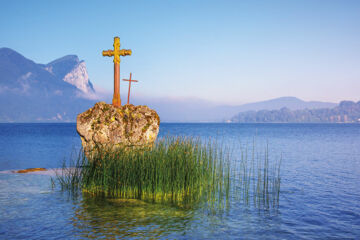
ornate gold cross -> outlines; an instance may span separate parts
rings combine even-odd
[[[133,54],[131,50],[124,49],[120,49],[120,38],[118,37],[114,37],[114,42],[113,47],[114,45],[114,50],[109,50],[101,52],[103,56],[110,56],[108,57],[114,56],[114,93],[112,102],[113,106],[118,107],[122,106],[121,105],[120,92],[120,56],[124,56]]]

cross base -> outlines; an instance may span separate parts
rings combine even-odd
[[[114,94],[112,102],[112,105],[116,107],[121,107],[121,103],[120,94]]]

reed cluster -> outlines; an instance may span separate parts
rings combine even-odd
[[[62,173],[57,175],[57,179],[62,189],[75,193],[80,191],[99,196],[128,199],[139,199],[150,202],[167,203],[183,207],[192,207],[198,204],[205,204],[210,207],[215,208],[228,206],[230,199],[239,198],[247,205],[253,203],[255,207],[268,209],[267,208],[278,206],[280,190],[280,162],[270,163],[267,148],[263,156],[255,154],[255,143],[250,157],[247,148],[241,150],[240,158],[235,161],[229,150],[212,141],[202,143],[200,139],[180,137],[166,137],[157,141],[151,148],[145,149],[120,147],[115,149],[99,149],[92,154],[90,158],[85,157],[82,150],[75,161],[63,165]]]
[[[153,148],[145,149],[120,147],[115,150],[107,149],[99,149],[93,153],[91,158],[87,158],[82,154],[69,166],[63,168],[63,173],[58,176],[61,187],[72,191],[81,190],[91,194],[117,198],[132,199],[139,199],[152,202],[169,203],[181,206],[191,206],[207,196],[210,201],[217,195],[230,189],[230,169],[229,160],[214,143],[202,144],[199,139],[177,137],[179,138],[168,137],[157,141]]]
[[[267,144],[264,152],[257,152],[254,140],[251,151],[247,146],[240,149],[240,158],[236,159],[234,166],[235,167],[233,175],[234,179],[232,183],[236,193],[235,197],[243,201],[247,205],[254,204],[252,205],[259,209],[267,209],[279,207],[281,178],[280,172],[281,168],[282,157],[277,160],[269,161],[269,150]]]

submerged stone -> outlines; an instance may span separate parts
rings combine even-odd
[[[46,171],[46,169],[44,168],[28,168],[26,169],[15,171],[15,173],[26,173],[33,172],[42,171]]]
[[[160,120],[158,114],[153,110],[146,106],[142,105],[136,106],[129,104],[119,107],[114,107],[113,105],[102,102],[98,102],[91,108],[77,116],[77,131],[81,137],[82,145],[86,153],[87,152],[93,150],[95,146],[109,148],[120,146],[139,147],[152,145],[156,139],[159,129]]]
[[[147,205],[147,203],[141,200],[137,199],[129,199],[113,198],[109,198],[111,199],[107,199],[107,201],[117,205],[120,206],[134,207],[135,206],[142,206]]]

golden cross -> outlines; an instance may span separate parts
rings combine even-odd
[[[114,50],[109,50],[101,52],[103,56],[110,56],[108,57],[114,56],[114,93],[112,102],[113,106],[119,107],[121,106],[120,91],[120,56],[124,56],[133,54],[131,50],[124,49],[120,49],[120,38],[118,37],[114,37],[114,42],[113,47],[114,45]]]

